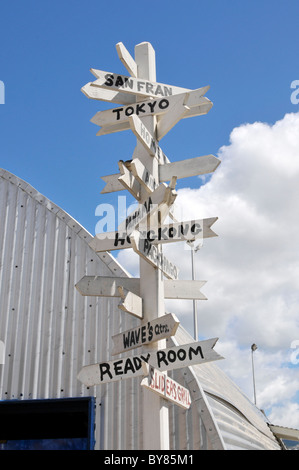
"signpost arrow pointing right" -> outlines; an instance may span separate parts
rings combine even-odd
[[[174,174],[179,179],[189,177],[197,176],[214,172],[220,164],[221,160],[213,155],[207,155],[170,163],[166,163],[163,165],[159,165],[159,181],[162,182],[170,181]],[[149,177],[147,177],[148,181],[145,183],[145,177],[148,173],[143,164],[139,160],[138,158],[134,158],[130,164],[131,170],[140,183],[142,180],[148,187],[148,193],[153,187],[153,182],[149,181]],[[100,192],[103,194],[111,192],[123,190],[124,188],[118,179],[122,174],[113,174],[115,175],[103,176],[102,178],[106,185],[104,189]],[[151,186],[149,186],[150,182]]]
[[[84,366],[80,371],[77,377],[81,382],[87,386],[92,386],[140,376],[144,375],[143,362],[149,363],[153,367],[161,371],[166,371],[223,359],[213,348],[219,338],[214,338],[198,342],[152,351],[147,351],[142,354],[106,362]]]
[[[75,286],[82,296],[121,297],[118,287],[121,286],[140,297],[140,278],[97,276],[83,276]],[[207,300],[200,290],[207,281],[191,280],[174,280],[164,279],[164,298],[169,299],[186,299]]]

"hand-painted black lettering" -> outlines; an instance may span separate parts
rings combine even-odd
[[[154,94],[153,89],[153,84],[149,82],[147,82],[146,85],[146,92],[149,94]]]
[[[194,223],[191,227],[191,232],[195,234],[193,235],[195,235],[199,234],[202,230],[201,225],[197,223]]]
[[[106,74],[105,76],[106,82],[103,84],[106,86],[112,86],[113,84],[114,77],[113,74]]]
[[[138,91],[142,91],[142,90],[144,87],[145,83],[140,81],[137,82],[137,87]]]
[[[135,371],[134,366],[130,358],[128,358],[125,363],[124,369],[123,372],[125,374],[127,374],[130,370],[133,374]]]
[[[189,357],[190,361],[192,359],[192,355],[198,356],[196,355],[200,354],[202,359],[204,359],[204,357],[201,346],[197,346],[195,350],[193,347],[190,347],[189,350]]]
[[[143,104],[137,104],[136,109],[136,114],[139,115],[140,113],[144,113],[145,111],[144,109],[145,103],[141,103]]]
[[[125,77],[124,84],[125,84],[125,88],[128,88],[133,89],[133,80],[131,78],[127,77]]]
[[[157,85],[157,87],[155,91],[155,95],[159,95],[164,96],[164,93],[162,88],[161,85]]]
[[[125,115],[128,116],[132,116],[130,115],[134,114],[134,108],[131,106],[130,106],[126,108],[125,111]]]
[[[158,350],[156,354],[157,354],[157,361],[158,367],[159,369],[162,363],[164,363],[167,367],[168,365],[168,363],[166,359],[166,353],[162,350]]]
[[[120,87],[124,85],[124,82],[122,76],[117,76],[117,78],[115,82],[115,86],[118,87]]]
[[[153,326],[148,323],[148,341],[151,341],[153,337]]]
[[[154,109],[156,104],[156,101],[151,102],[153,103],[148,102],[148,106],[149,106],[152,113],[154,113]]]
[[[169,105],[169,101],[165,99],[161,99],[163,100],[160,100],[159,104],[159,108],[162,109],[166,109]]]
[[[141,331],[141,341],[143,344],[146,340],[146,326],[144,326],[146,325],[142,326]]]
[[[120,114],[122,110],[123,112],[123,108],[117,108],[112,110],[113,113],[117,113],[116,121],[117,120],[121,119],[120,118]]]
[[[123,359],[119,360],[113,363],[114,371],[115,375],[122,375],[123,373],[122,365],[123,363]]]
[[[130,346],[130,335],[128,332],[127,334],[123,334],[123,347],[126,348]]]
[[[107,374],[108,374],[110,379],[114,378],[113,377],[110,371],[110,367],[109,363],[101,363],[100,365],[99,363],[100,373],[100,380],[103,381],[104,375]]]
[[[119,234],[117,231],[115,235],[114,246],[118,246],[118,244],[123,245],[124,245],[125,240],[124,238],[120,238],[119,235]]]

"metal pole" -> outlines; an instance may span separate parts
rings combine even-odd
[[[198,327],[197,308],[197,303],[196,299],[193,299],[193,309],[194,333],[194,338],[197,342],[198,338]],[[195,272],[194,253],[194,242],[193,242],[189,245],[191,245],[191,251],[192,271],[192,280],[195,280]]]
[[[194,333],[194,338],[197,342],[198,340],[198,324],[197,305],[197,300],[193,298],[193,313]],[[195,266],[194,253],[198,251],[200,247],[201,246],[197,246],[195,249],[194,242],[187,242],[191,248],[191,255],[192,275],[192,280],[195,280]]]
[[[256,344],[252,344],[251,348],[252,356],[252,367],[253,383],[254,399],[254,403],[256,406],[256,393],[255,378],[254,367],[254,363],[253,354],[254,352],[257,348]]]

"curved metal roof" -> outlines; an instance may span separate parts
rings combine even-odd
[[[75,284],[85,275],[130,276],[123,267],[108,253],[95,253],[88,244],[93,237],[72,217],[24,181],[7,171],[0,168],[0,339],[5,345],[5,362],[0,367],[0,400],[54,398],[96,396],[96,449],[137,449],[141,447],[142,435],[141,416],[142,390],[138,378],[89,388],[81,385],[77,379],[77,372],[85,365],[107,360],[112,350],[111,335],[138,325],[137,319],[121,311],[118,307],[118,300],[113,298],[83,297],[75,288]],[[192,398],[191,408],[187,411],[170,404],[170,443],[172,449],[280,449],[280,445],[269,428],[266,418],[214,363],[173,371],[172,376],[189,388]],[[175,344],[190,343],[190,336],[180,327],[175,337],[169,340]]]

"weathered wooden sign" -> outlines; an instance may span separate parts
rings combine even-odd
[[[183,241],[192,241],[199,238],[209,238],[218,236],[210,227],[219,219],[217,217],[204,219],[192,220],[181,222],[172,222],[168,224],[164,224],[159,227],[157,226],[150,226],[148,227],[141,224],[139,228],[140,236],[155,245],[161,243],[161,244]],[[88,245],[97,252],[101,252],[132,248],[131,240],[129,235],[126,230],[121,231],[98,233]]]
[[[143,79],[121,75],[95,69],[91,68],[90,72],[98,79],[91,83],[94,86],[127,93],[136,95],[140,97],[148,96],[151,97],[165,97],[191,91],[188,89],[170,85],[155,82]]]
[[[224,359],[213,349],[218,339],[217,337],[199,342],[146,352],[140,355],[133,356],[86,366],[81,369],[78,375],[78,379],[87,386],[99,385],[101,384],[139,376],[144,374],[142,365],[144,361],[153,367],[162,371],[172,370],[183,367],[195,365],[217,360]]]
[[[155,267],[161,270],[166,277],[170,279],[178,279],[179,270],[177,266],[168,260],[159,248],[146,239],[140,237],[140,233],[136,230],[134,230],[130,237],[133,249],[138,254]]]
[[[129,122],[129,116],[136,115],[139,117],[168,115],[179,113],[183,114],[192,107],[200,106],[210,104],[210,100],[203,96],[207,92],[209,88],[208,86],[190,92],[177,95],[170,96],[162,98],[153,99],[136,103],[130,104],[124,107],[118,107],[111,109],[97,112],[95,116],[91,119],[91,122],[99,126],[112,126],[117,123],[124,122]]]
[[[143,323],[135,328],[126,331],[116,335],[112,336],[113,344],[112,355],[116,355],[141,346],[174,336],[180,323],[174,314],[169,313],[152,321]]]
[[[166,155],[164,153],[159,145],[157,140],[153,137],[149,131],[140,119],[139,117],[135,116],[131,116],[129,119],[130,125],[133,132],[136,136],[139,141],[149,153],[153,157],[157,159],[160,165],[162,165],[170,162]]]
[[[142,298],[132,292],[128,291],[128,290],[121,286],[118,286],[118,290],[121,298],[122,300],[120,304],[119,303],[119,308],[127,313],[131,314],[136,317],[142,319],[143,317],[143,303]]]
[[[165,119],[166,113],[163,115],[158,114],[156,117],[157,121],[157,126],[156,133],[159,140],[181,119],[199,116],[207,114],[211,110],[213,103],[207,99],[208,98],[203,97],[200,105],[189,108],[184,105],[184,110],[181,114],[177,108],[172,116],[168,116],[168,112],[166,117],[170,118],[166,128],[163,130],[159,122]],[[131,129],[129,121],[122,121],[108,125],[102,126],[96,134],[98,136],[106,135]],[[86,93],[85,86],[81,90]],[[89,92],[90,95],[96,95],[96,92],[91,93]],[[117,99],[121,99],[119,95]],[[123,98],[122,101],[126,101]],[[102,89],[105,91],[110,91],[106,90]],[[114,92],[115,94],[118,92]]]
[[[173,175],[177,176],[178,179],[206,174],[214,172],[221,162],[218,158],[212,155],[192,158],[162,165],[159,165],[159,181],[162,182],[170,181]],[[135,158],[133,154],[133,160],[127,162],[136,178],[141,183],[145,183],[150,189],[154,186],[157,187],[157,182],[148,182],[150,178],[146,169],[143,164],[139,165],[139,160]],[[118,180],[121,175],[120,173],[101,177],[106,184],[105,188],[100,192],[103,194],[124,190],[124,187]],[[136,167],[135,173],[134,171],[134,167]]]
[[[99,276],[83,276],[75,286],[82,296],[116,297],[121,297],[118,287],[122,287],[135,294],[140,297],[140,278],[117,277]],[[199,290],[205,285],[206,281],[192,280],[174,280],[164,279],[164,299],[189,299],[206,300],[206,296]]]
[[[191,398],[189,390],[171,378],[165,373],[158,370],[151,366],[150,364],[144,363],[144,368],[147,376],[142,380],[140,385],[149,389],[154,392],[158,394],[169,401],[176,404],[181,407],[185,409],[189,409],[191,402]]]
[[[120,42],[116,44],[116,49],[119,57],[121,61],[128,71],[132,77],[137,77],[138,73],[138,67],[135,61],[122,42]]]
[[[134,95],[129,95],[129,94],[102,88],[100,88],[93,86],[92,82],[89,82],[81,88],[81,91],[89,98],[94,100],[98,100],[115,103],[123,105],[128,105],[134,103],[135,101]]]
[[[177,196],[176,192],[173,188],[173,183],[168,186],[163,183],[161,183],[149,197],[146,201],[138,205],[137,209],[135,210],[129,215],[126,218],[120,225],[118,229],[121,232],[125,231],[128,235],[140,224],[144,221],[151,215],[159,210],[160,210],[161,206],[165,205],[169,208],[173,203]]]
[[[140,200],[141,196],[141,188],[140,183],[135,176],[124,162],[120,161],[118,163],[121,174],[118,179],[119,182],[123,185],[124,189],[127,189],[133,196],[136,200]]]

